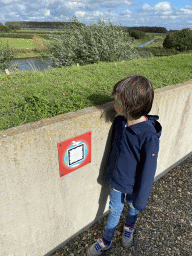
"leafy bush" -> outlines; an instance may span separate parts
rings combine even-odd
[[[12,49],[10,49],[8,42],[7,40],[7,43],[2,43],[4,42],[0,41],[0,70],[4,70],[10,66],[11,62],[11,61],[13,58],[13,53]]]
[[[125,32],[121,29],[116,26],[113,26],[111,22],[109,22],[109,26],[106,26],[103,22],[99,20],[97,25],[93,21],[93,25],[91,26],[74,27],[74,29],[65,29],[61,35],[57,37],[54,33],[50,38],[51,44],[47,45],[50,53],[49,56],[51,58],[53,65],[57,67],[68,66],[79,63],[81,65],[91,64],[95,63],[99,61],[104,61],[108,62],[115,61],[129,60],[140,57],[142,55],[135,48],[131,46],[132,40],[128,33]],[[153,57],[152,53],[147,52],[144,57]]]
[[[20,26],[17,24],[11,24],[7,25],[10,30],[20,30]]]
[[[131,37],[134,37],[136,39],[142,39],[146,37],[146,34],[143,32],[136,30],[131,30],[129,33]]]
[[[8,32],[11,30],[7,27],[9,26],[1,25],[0,23],[0,31],[7,32]]]
[[[170,49],[173,48],[179,51],[184,52],[182,51],[192,50],[192,30],[188,28],[184,29],[180,30],[182,31],[177,30],[175,33],[171,33],[167,35],[163,43],[163,47],[166,48]]]

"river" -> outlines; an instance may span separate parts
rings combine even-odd
[[[20,71],[28,70],[31,71],[36,71],[34,70],[43,71],[49,69],[51,69],[51,62],[49,57],[43,57],[42,60],[39,58],[37,58],[33,57],[35,58],[25,58],[15,59],[11,61],[11,65],[15,65],[19,72]]]
[[[49,69],[51,69],[51,62],[49,57],[46,57],[42,58],[42,60],[39,58],[31,58],[15,59],[11,61],[11,65],[15,65],[17,67],[18,71],[25,71],[23,70],[36,71],[34,70],[43,71]],[[157,38],[155,39],[154,39],[138,46],[135,47],[144,47],[149,44],[153,42],[154,40],[159,39]],[[162,37],[158,37],[160,38]]]

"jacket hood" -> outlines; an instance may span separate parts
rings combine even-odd
[[[127,127],[129,129],[131,129],[134,133],[139,134],[143,133],[144,132],[150,132],[154,134],[159,138],[160,138],[161,134],[162,128],[161,124],[157,121],[159,118],[159,116],[155,115],[147,115],[148,120],[134,125],[128,127],[128,124]],[[127,123],[127,119],[125,119],[126,121]]]

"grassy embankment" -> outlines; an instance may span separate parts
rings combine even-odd
[[[192,72],[190,64],[192,57],[192,53],[186,53],[169,56],[155,57],[144,59],[135,59],[130,61],[114,62],[101,62],[94,64],[83,66],[73,66],[61,69],[58,68],[43,72],[31,72],[27,71],[14,73],[9,76],[2,74],[0,76],[0,91],[1,95],[0,108],[0,131],[23,124],[37,121],[44,118],[49,118],[57,115],[74,111],[84,108],[109,102],[114,100],[110,96],[115,83],[125,77],[135,74],[144,76],[150,79],[153,85],[154,89],[183,82],[192,79]],[[135,40],[134,47],[143,43],[143,42]],[[162,44],[161,38],[157,43]]]

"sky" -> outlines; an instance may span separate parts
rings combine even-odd
[[[105,21],[105,22],[110,21],[112,24],[130,27],[147,26],[151,26],[164,27],[168,30],[180,30],[184,28],[192,28],[192,0],[174,0],[168,1],[148,0],[144,1],[134,0],[61,0],[0,0],[0,20],[4,25],[6,21],[71,21],[74,14],[79,21],[87,25],[91,25],[93,19],[96,23],[98,19]]]

